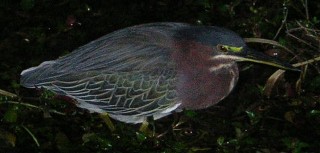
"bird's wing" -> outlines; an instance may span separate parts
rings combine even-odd
[[[78,100],[80,106],[98,112],[108,112],[113,117],[122,121],[135,123],[142,122],[145,116],[152,116],[158,118],[169,114],[171,111],[179,106],[176,99],[177,95],[174,86],[175,75],[174,64],[170,56],[172,52],[174,33],[176,29],[189,25],[178,23],[158,23],[131,27],[111,33],[84,46],[63,57],[53,61],[45,62],[37,67],[31,68],[22,72],[21,83],[28,87],[37,86],[46,88],[54,91],[59,94],[67,95]]]
[[[126,122],[135,123],[139,123],[145,120],[146,116],[152,116],[155,118],[159,118],[168,114],[180,105],[177,101],[177,96],[174,83],[175,81],[175,71],[170,70],[160,72],[154,72],[146,74],[138,71],[110,73],[98,72],[97,71],[77,74],[70,74],[60,77],[49,83],[38,84],[41,86],[62,95],[66,95],[75,99],[79,102],[79,106],[88,109],[92,111],[101,113],[105,112],[109,113],[111,117]]]
[[[53,80],[58,77],[70,73],[74,73],[92,71],[123,72],[128,72],[134,70],[145,70],[149,71],[158,69],[160,68],[165,69],[174,67],[172,60],[170,59],[174,46],[174,36],[177,29],[190,26],[188,24],[178,23],[172,23],[154,23],[141,25],[130,27],[110,33],[77,49],[71,53],[56,60],[44,62],[38,66],[24,70],[21,74],[21,84],[27,87],[31,87],[38,83]]]

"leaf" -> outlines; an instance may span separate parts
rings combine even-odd
[[[17,110],[18,110],[16,106],[12,106],[14,107],[10,107],[9,110],[8,109],[4,115],[3,119],[7,122],[11,123],[15,123],[17,121],[18,115]]]
[[[238,138],[241,138],[243,135],[242,130],[240,128],[236,127],[235,128],[236,137]]]
[[[198,114],[193,110],[184,110],[184,114],[189,117],[192,118],[193,118]]]
[[[217,140],[218,145],[221,146],[224,144],[225,138],[222,136],[220,136]]]
[[[284,116],[286,120],[292,123],[294,123],[295,113],[291,111],[287,111],[289,112],[286,112]]]
[[[284,78],[284,74],[285,70],[278,70],[270,76],[267,81],[265,85],[264,91],[264,95],[268,97],[269,98],[272,92],[272,89],[276,86],[278,82]]]
[[[17,95],[7,91],[3,90],[0,89],[0,95],[8,96],[9,97],[13,98],[17,97]]]
[[[247,114],[250,120],[251,124],[255,124],[258,123],[261,118],[259,115],[258,113],[258,116],[255,112],[249,111],[245,111]]]
[[[141,142],[145,141],[147,138],[145,134],[141,132],[136,132],[136,136],[138,141]]]
[[[100,135],[93,133],[85,133],[87,134],[83,134],[82,138],[83,142],[83,145],[88,144],[88,145],[92,145],[94,144],[101,149],[108,150],[110,148],[112,148],[112,143],[107,139],[106,138],[108,137],[103,137]]]
[[[84,144],[90,142],[92,138],[93,139],[95,136],[95,134],[93,133],[85,133],[85,135],[84,133],[82,137],[83,143]]]
[[[13,146],[11,147],[15,147],[16,141],[16,136],[13,134],[7,131],[0,129],[0,141],[1,139],[6,141],[7,142]]]
[[[309,113],[309,115],[316,117],[319,117],[320,115],[320,110],[311,110]]]
[[[244,38],[245,42],[250,43],[257,43],[268,44],[279,47],[292,54],[293,55],[295,55],[291,50],[282,45],[276,41],[267,39],[257,38]]]

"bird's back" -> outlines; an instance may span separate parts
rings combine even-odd
[[[34,67],[24,70],[21,74],[21,85],[29,88],[33,88],[38,84],[45,82],[51,81],[58,77],[68,74],[93,71],[124,72],[148,69],[146,70],[156,69],[160,67],[164,67],[171,66],[169,61],[172,44],[172,38],[176,30],[183,27],[187,27],[190,25],[179,23],[150,23],[152,24],[147,24],[135,26],[116,31],[106,35],[75,50],[71,53],[56,60],[52,61],[46,61],[36,67]]]

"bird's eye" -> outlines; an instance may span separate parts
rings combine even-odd
[[[219,44],[218,43],[217,48],[218,50],[222,52],[227,52],[228,50],[228,48],[226,46]]]
[[[232,52],[237,53],[242,51],[243,49],[243,47],[241,47],[231,46],[218,44],[217,46],[217,50],[221,52]]]

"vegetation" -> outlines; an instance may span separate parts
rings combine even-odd
[[[151,1],[147,0],[133,0],[129,1],[119,0],[92,1],[86,0],[1,0],[0,5],[0,26],[2,30],[0,39],[0,152],[116,152],[161,152],[165,153],[186,152],[219,152],[223,153],[236,152],[255,152],[259,153],[288,152],[319,152],[320,140],[320,69],[318,65],[320,58],[320,32],[318,28],[320,24],[320,5],[317,1],[299,0],[281,0],[277,1],[247,0],[242,1],[238,0],[219,1],[213,0],[180,0],[176,1],[164,0]],[[237,32],[244,37],[264,38],[262,39],[246,39],[251,46],[273,56],[277,56],[283,60],[291,61],[296,66],[301,68],[301,73],[278,71],[274,68],[263,65],[242,63],[239,83],[231,95],[217,105],[204,110],[194,111],[186,111],[155,121],[142,133],[139,129],[139,125],[127,124],[112,120],[115,127],[111,130],[111,126],[106,117],[102,118],[97,114],[90,114],[85,110],[75,107],[74,101],[57,96],[49,92],[26,89],[19,85],[20,72],[25,69],[37,65],[43,61],[55,59],[70,52],[74,49],[112,31],[133,25],[144,23],[163,21],[185,22],[195,24],[224,26]]]

